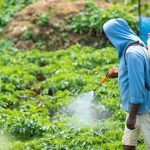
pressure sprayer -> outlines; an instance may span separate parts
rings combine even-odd
[[[95,92],[99,86],[101,86],[104,82],[108,80],[111,75],[116,71],[116,68],[112,68],[106,75],[105,77],[101,79],[99,84],[98,85],[93,91]]]

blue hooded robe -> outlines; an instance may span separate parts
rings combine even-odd
[[[103,29],[106,35],[115,48],[117,49],[119,61],[118,76],[118,81],[123,110],[124,110],[129,113],[132,104],[140,104],[138,111],[138,114],[142,114],[150,112],[150,93],[145,86],[145,82],[150,83],[150,73],[149,69],[150,67],[147,49],[139,45],[129,46],[131,47],[127,48],[131,43],[138,41],[143,44],[144,44],[141,40],[131,29],[125,20],[124,20],[120,18],[117,19],[112,19],[108,21],[103,25]],[[127,65],[125,62],[124,55],[126,49],[126,54],[125,54]]]

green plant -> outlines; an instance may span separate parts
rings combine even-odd
[[[93,2],[91,3],[87,3],[86,6],[86,11],[81,12],[74,17],[72,18],[71,23],[68,27],[68,28],[74,32],[84,33],[85,32],[92,32],[92,30],[95,30],[100,29],[101,23],[100,17],[102,14],[102,10],[100,10]]]
[[[33,38],[33,33],[32,28],[28,28],[28,30],[24,31],[21,36],[23,38],[21,39],[28,40],[29,40]]]
[[[130,14],[130,8],[126,7],[120,7],[119,5],[115,5],[108,9],[104,10],[103,10],[99,8],[92,2],[89,3],[87,3],[86,7],[86,11],[81,12],[72,18],[72,19],[69,26],[68,27],[71,31],[80,33],[84,33],[95,34],[95,35],[99,33],[102,28],[103,24],[110,19],[117,18],[122,18],[126,20],[134,31],[137,32],[138,30],[137,24],[138,25],[136,17]]]
[[[41,136],[42,136],[45,131],[49,129],[49,127],[45,125],[43,125],[41,119],[40,121],[40,117],[37,116],[30,113],[25,113],[23,114],[19,114],[14,117],[10,118],[7,124],[7,131],[17,138],[20,139],[29,139],[36,136],[36,137]]]
[[[54,23],[53,22],[52,27],[57,30],[58,29],[60,29],[60,24],[56,23]]]
[[[23,1],[17,0],[10,0],[12,1],[8,0],[7,0],[3,1],[3,2],[0,9],[0,29],[1,29],[5,26],[6,26],[8,22],[9,22],[16,12],[20,10],[33,2],[37,1],[35,0],[21,0]]]
[[[107,119],[97,121],[90,126],[82,127],[83,128],[76,127],[75,117],[67,114],[67,106],[72,102],[73,98],[82,93],[93,90],[99,83],[99,80],[104,77],[108,69],[112,68],[112,66],[117,66],[117,52],[111,47],[101,49],[97,49],[92,47],[83,47],[79,45],[74,45],[65,50],[59,50],[55,52],[49,52],[36,50],[28,51],[19,51],[13,48],[12,42],[2,40],[0,48],[0,83],[0,127],[4,133],[9,133],[12,140],[11,143],[11,150],[25,150],[29,149],[33,150],[50,149],[66,149],[94,150],[107,149],[111,148],[120,150],[121,146],[121,138],[124,127],[125,113],[121,110],[121,106],[117,84],[117,80],[110,79],[106,83],[99,87],[95,93],[96,98],[93,102],[97,105],[93,108],[101,109],[100,105],[105,106],[109,115]],[[146,148],[143,144],[143,139],[140,138],[138,144],[139,148]]]
[[[48,14],[42,14],[38,19],[36,22],[40,27],[41,25],[41,27],[46,25],[47,23],[48,25],[49,19]]]

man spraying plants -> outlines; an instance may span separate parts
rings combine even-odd
[[[149,150],[150,148],[150,93],[150,67],[147,49],[146,49],[144,44],[141,40],[131,29],[125,20],[119,18],[117,19],[112,19],[106,22],[103,26],[103,30],[105,34],[111,43],[118,51],[119,65],[118,71],[116,71],[108,76],[111,77],[118,76],[118,81],[121,99],[122,101],[122,108],[126,113],[126,124],[122,141],[124,150],[135,150],[138,139],[139,134],[141,133]]]

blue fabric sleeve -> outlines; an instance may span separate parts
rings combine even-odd
[[[127,52],[126,54],[127,62],[128,74],[129,82],[130,98],[131,96],[130,103],[133,104],[138,104],[143,103],[144,99],[145,86],[144,73],[144,61],[143,57],[139,54],[134,52]]]

